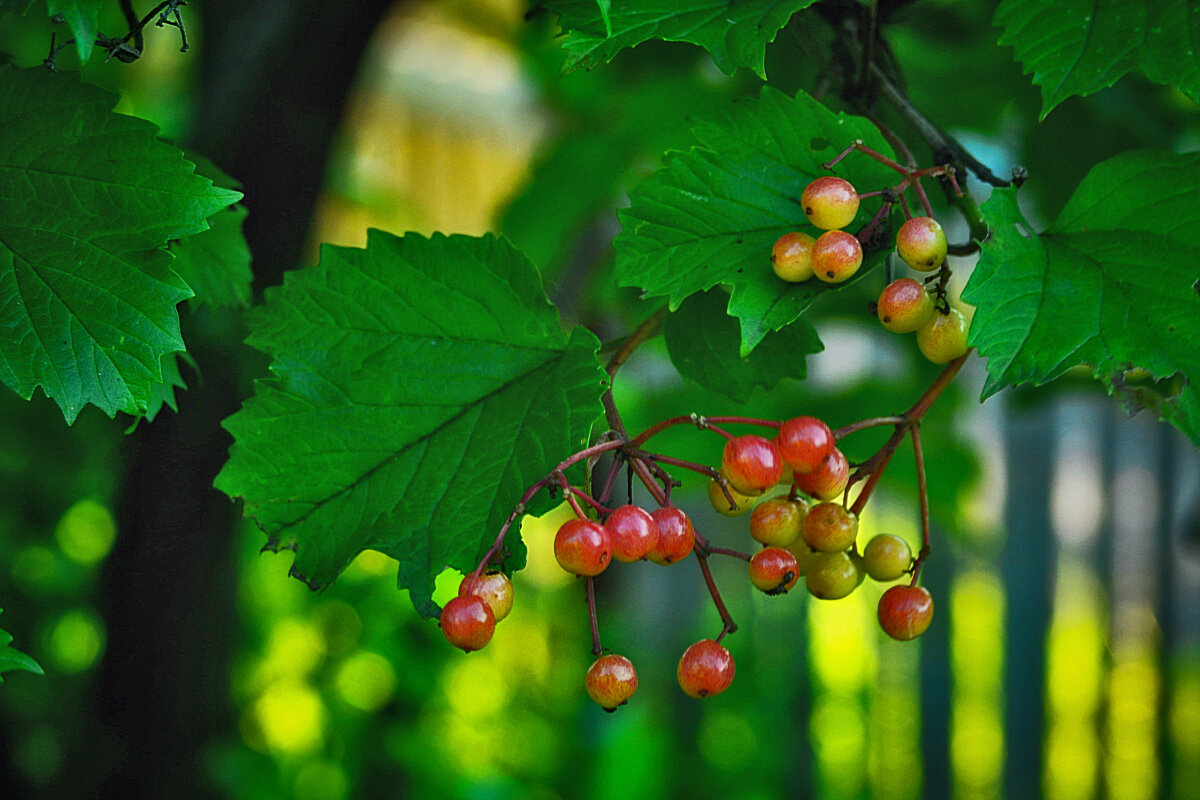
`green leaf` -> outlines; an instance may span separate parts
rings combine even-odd
[[[664,321],[663,333],[671,360],[682,376],[739,403],[748,402],[756,385],[769,389],[785,378],[806,378],[806,355],[822,351],[824,347],[811,324],[801,319],[777,332],[768,334],[749,356],[740,356],[740,335],[738,323],[726,313],[728,297],[718,289],[691,296]]]
[[[236,441],[215,485],[232,496],[245,498],[246,513],[268,533],[270,547],[296,550],[293,572],[315,589],[329,584],[361,550],[376,549],[400,560],[398,582],[424,615],[438,613],[431,599],[435,578],[447,565],[465,571],[475,567],[524,490],[585,442],[591,424],[599,414],[603,375],[596,358],[597,340],[583,328],[565,336],[530,261],[497,238],[395,236],[372,229],[366,250],[324,246],[319,266],[287,274],[283,287],[268,290],[266,306],[251,313],[249,343],[272,356],[272,378],[256,382],[256,395],[224,423]],[[520,567],[524,555],[515,535],[510,535],[508,569]]]
[[[118,410],[137,415],[148,409],[155,386],[163,381],[161,362],[167,353],[183,350],[176,305],[192,293],[172,268],[165,242],[207,229],[206,218],[237,200],[241,193],[217,188],[196,174],[181,152],[157,140],[153,124],[111,112],[116,96],[69,76],[38,68],[22,71],[0,67],[0,262],[0,380],[27,400],[38,385],[59,404],[69,423],[89,401],[112,417]]]
[[[606,37],[612,37],[613,31],[611,17],[611,6],[612,0],[596,0],[596,2],[604,24]]]
[[[94,47],[98,30],[98,19],[103,0],[47,0],[47,8],[51,17],[61,14],[74,38],[81,63],[87,63]]]
[[[733,288],[727,311],[741,321],[741,355],[748,355],[768,333],[792,322],[819,296],[847,285],[830,286],[815,280],[792,285],[775,277],[768,256],[775,239],[792,229],[820,234],[807,223],[799,197],[810,180],[830,173],[821,166],[858,138],[889,156],[892,152],[875,128],[866,119],[832,112],[803,92],[793,99],[767,87],[758,99],[739,104],[726,118],[696,126],[694,133],[702,145],[684,153],[669,153],[665,167],[631,193],[631,206],[618,212],[624,229],[615,241],[617,277],[621,285],[642,287],[646,295],[667,297],[674,310],[689,296],[722,283]],[[836,172],[865,192],[896,184],[898,175],[865,155],[853,153],[837,166]],[[886,251],[868,254],[856,280],[886,258]],[[864,223],[874,208],[869,200],[860,210],[859,223]]]
[[[0,0],[0,13],[8,11],[12,11],[22,15],[26,13],[33,0]]]
[[[246,208],[240,204],[220,210],[208,219],[210,229],[174,242],[171,251],[175,258],[174,271],[180,275],[194,293],[193,302],[219,307],[243,308],[250,304],[253,275],[251,269],[251,254],[243,233],[243,224],[247,214]]]
[[[1056,221],[1041,236],[1034,233],[1018,209],[1016,190],[997,190],[981,210],[993,233],[962,296],[977,306],[969,342],[988,358],[988,375],[984,398],[1008,384],[1045,384],[1076,364],[1085,363],[1111,394],[1120,391],[1124,400],[1153,405],[1158,415],[1181,428],[1195,442],[1200,444],[1200,403],[1195,382],[1200,379],[1200,196],[1200,154],[1181,155],[1147,150],[1128,152],[1097,165],[1081,183]],[[1129,392],[1130,371],[1140,367],[1167,385]]]
[[[1110,86],[1133,69],[1140,68],[1153,81],[1172,84],[1200,103],[1200,7],[1190,0],[1065,0],[1049,3],[1038,0],[1004,0],[996,10],[994,22],[1005,29],[999,41],[1014,47],[1016,57],[1043,92],[1042,117],[1072,95],[1085,96]]]
[[[564,47],[568,54],[565,70],[588,68],[610,61],[622,50],[652,39],[689,42],[709,50],[719,70],[730,75],[739,67],[748,67],[765,79],[765,48],[795,13],[813,4],[816,0],[740,0],[734,4],[726,0],[611,0],[611,9],[607,15],[598,0],[549,0],[543,5],[559,16],[559,25],[567,35]]]
[[[9,671],[22,670],[40,675],[44,674],[43,669],[33,658],[9,646],[10,643],[14,638],[4,630],[0,628],[0,683],[4,682],[1,674]]]

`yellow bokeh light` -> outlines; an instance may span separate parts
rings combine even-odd
[[[322,745],[327,721],[325,708],[318,694],[311,686],[292,680],[283,680],[270,685],[255,702],[252,707],[253,716],[265,747],[272,752],[288,755],[301,755],[313,752]]]
[[[375,550],[364,550],[355,558],[343,573],[341,577],[354,581],[364,581],[388,575],[395,575],[397,568],[397,561],[391,557]]]
[[[516,611],[503,621],[501,628],[486,650],[487,655],[501,674],[512,680],[528,680],[536,685],[544,683],[550,675],[551,659],[547,629],[541,618],[527,613],[523,610]]]
[[[344,659],[338,669],[335,679],[336,689],[346,703],[356,708],[366,711],[374,711],[385,705],[393,696],[397,683],[397,677],[391,664],[383,657],[375,653],[367,651],[359,651]]]
[[[255,672],[255,686],[262,686],[286,678],[298,678],[313,672],[322,662],[325,655],[325,641],[318,627],[310,622],[289,618],[278,621],[272,628],[267,642],[266,651]]]
[[[865,686],[875,667],[874,610],[865,592],[860,589],[848,597],[837,601],[809,599],[809,629],[820,634],[811,638],[811,659],[814,673],[821,685],[830,691],[840,693],[854,692]]]
[[[116,537],[116,525],[111,513],[106,507],[92,500],[84,500],[74,504],[66,511],[56,527],[55,536],[61,550],[68,558],[80,564],[91,565],[100,561],[109,553]]]
[[[508,691],[503,676],[490,662],[477,658],[465,657],[447,670],[444,680],[445,694],[455,712],[465,717],[476,718],[492,716],[502,710],[508,698]]]
[[[53,625],[48,636],[48,650],[49,660],[61,673],[76,673],[85,670],[93,665],[104,651],[106,635],[102,620],[91,610],[77,609],[63,614]]]
[[[540,516],[527,515],[521,519],[521,535],[528,551],[526,568],[517,574],[520,578],[540,588],[555,588],[565,586],[573,582],[576,577],[564,571],[555,558],[553,551],[553,540],[560,526],[575,515],[569,504],[564,502],[555,508]]]

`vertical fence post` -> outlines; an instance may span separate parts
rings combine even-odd
[[[1041,795],[1044,754],[1046,634],[1049,622],[1054,570],[1054,549],[1049,514],[1050,488],[1055,435],[1053,409],[1044,407],[1032,412],[1010,415],[1005,435],[1007,484],[1006,517],[1007,540],[1003,556],[1002,572],[1007,592],[1005,619],[1005,748],[1004,797],[1008,800],[1032,799]]]

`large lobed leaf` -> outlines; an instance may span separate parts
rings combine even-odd
[[[34,673],[39,675],[44,674],[42,668],[34,659],[10,646],[13,637],[4,630],[0,628],[0,683],[4,682],[2,674],[9,671],[22,670]]]
[[[600,408],[603,374],[596,359],[597,339],[581,328],[566,336],[529,260],[497,238],[395,236],[372,230],[365,250],[324,246],[319,266],[288,274],[282,287],[268,291],[266,305],[251,314],[249,343],[272,356],[272,379],[257,381],[256,395],[224,424],[237,440],[215,485],[230,495],[245,498],[246,511],[270,536],[270,547],[296,550],[293,572],[315,588],[329,584],[361,550],[376,549],[400,560],[398,582],[423,614],[438,613],[431,597],[435,578],[445,566],[472,570],[524,490],[584,442]],[[520,567],[523,554],[514,532],[506,568]]]
[[[779,236],[794,229],[820,234],[806,222],[799,197],[810,180],[830,173],[821,166],[858,138],[887,155],[892,152],[875,128],[863,118],[834,113],[803,92],[793,99],[767,87],[758,99],[739,104],[726,118],[701,124],[693,130],[701,145],[686,152],[669,153],[664,167],[631,193],[631,206],[619,212],[623,230],[615,240],[617,277],[621,285],[641,287],[648,296],[664,296],[675,309],[689,296],[722,283],[733,288],[727,312],[741,321],[741,355],[748,355],[768,333],[792,322],[819,296],[835,288],[814,279],[794,285],[777,279],[768,261],[772,245]],[[835,170],[863,192],[896,184],[898,175],[864,155],[852,153]],[[856,279],[886,258],[885,251],[868,255]],[[869,200],[861,206],[857,226],[861,226],[877,207]]]
[[[38,68],[21,71],[0,67],[0,380],[27,400],[38,385],[59,404],[69,423],[91,402],[111,416],[117,412],[144,413],[163,378],[161,363],[167,354],[183,350],[176,305],[194,293],[173,270],[166,242],[206,230],[208,217],[241,198],[238,192],[220,188],[195,173],[181,151],[157,140],[153,124],[111,112],[116,96],[71,77]]]
[[[1071,95],[1085,96],[1110,86],[1131,70],[1140,68],[1152,81],[1173,85],[1200,103],[1200,4],[1187,0],[1004,0],[996,10],[994,24],[1005,27],[999,43],[1013,45],[1016,57],[1043,92],[1042,117]]]
[[[1159,413],[1200,445],[1200,302],[1200,154],[1180,155],[1159,151],[1130,151],[1097,165],[1079,186],[1057,220],[1041,235],[1034,234],[1018,209],[1016,190],[998,190],[981,209],[993,233],[962,296],[977,307],[969,340],[989,361],[985,397],[1008,384],[1044,384],[1076,364],[1085,363],[1110,392],[1120,391],[1126,400],[1133,396],[1127,389],[1130,369],[1141,368],[1171,385],[1138,391],[1136,401],[1153,405]]]
[[[661,0],[612,0],[608,2],[593,0],[547,0],[542,4],[559,16],[559,25],[567,35],[564,46],[568,54],[565,69],[588,68],[611,60],[622,50],[652,39],[689,42],[708,50],[717,66],[724,73],[731,74],[739,67],[751,67],[760,77],[765,77],[765,48],[795,13],[813,4],[815,0]]]
[[[806,378],[806,356],[823,350],[823,346],[811,324],[801,318],[779,331],[768,334],[752,353],[744,357],[740,353],[740,334],[737,322],[725,312],[728,299],[724,292],[715,289],[708,292],[692,295],[664,321],[663,334],[672,361],[682,376],[739,403],[747,403],[757,385],[769,390],[785,378]]]

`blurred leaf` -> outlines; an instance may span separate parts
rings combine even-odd
[[[1151,405],[1159,416],[1181,428],[1195,443],[1200,443],[1200,404],[1195,383],[1200,377],[1200,300],[1197,291],[1200,276],[1200,154],[1182,155],[1147,150],[1131,151],[1097,165],[1082,182],[1056,221],[1041,236],[1034,234],[1018,209],[1015,189],[996,191],[982,209],[993,233],[962,297],[977,306],[969,340],[988,360],[989,378],[983,392],[986,398],[1007,384],[1045,384],[1078,363],[1085,363],[1111,394],[1119,391],[1125,401]],[[1128,370],[1143,368],[1155,378],[1172,382],[1156,391],[1127,392]]]
[[[784,378],[803,379],[806,375],[805,356],[824,349],[815,330],[806,320],[798,320],[777,332],[769,333],[750,355],[743,357],[739,353],[740,336],[737,322],[726,313],[727,297],[723,291],[713,290],[691,296],[664,322],[663,333],[672,361],[682,376],[740,403],[747,402],[757,385],[770,390]]]
[[[318,266],[288,274],[282,287],[269,290],[266,305],[252,313],[250,344],[273,356],[273,378],[257,381],[256,395],[224,423],[236,441],[215,485],[229,495],[246,499],[246,513],[270,536],[269,547],[296,550],[293,572],[315,589],[328,585],[363,549],[376,549],[401,561],[398,582],[425,616],[438,613],[431,597],[436,576],[448,565],[464,572],[474,568],[526,487],[543,477],[558,461],[583,444],[598,414],[603,375],[595,355],[597,339],[581,328],[566,337],[530,261],[497,238],[395,236],[372,229],[366,250],[325,246]],[[520,567],[524,554],[514,533],[506,568]]]
[[[0,12],[12,11],[18,14],[25,14],[34,0],[0,0]]]
[[[2,673],[9,671],[22,670],[41,675],[45,674],[40,665],[29,656],[8,645],[14,640],[12,636],[0,628],[0,683],[3,682]]]
[[[207,217],[241,197],[239,193],[217,188],[197,174],[179,151],[155,139],[155,128],[145,121],[111,113],[116,97],[71,75],[51,73],[43,68],[21,71],[0,67],[0,166],[6,189],[0,205],[0,327],[7,332],[0,342],[0,379],[27,400],[39,384],[58,403],[69,423],[89,401],[112,417],[118,410],[137,415],[148,409],[155,384],[162,383],[161,361],[166,354],[184,349],[176,305],[192,293],[172,268],[165,242],[205,230]]]
[[[765,79],[764,60],[765,47],[796,12],[813,4],[814,0],[742,0],[734,4],[725,0],[616,0],[607,16],[595,0],[548,0],[542,5],[559,15],[559,25],[567,35],[564,47],[568,53],[565,69],[589,68],[610,61],[622,50],[652,39],[690,42],[708,50],[719,69],[730,75],[739,67],[749,67]]]
[[[1013,45],[1016,57],[1043,92],[1042,118],[1071,95],[1084,96],[1113,85],[1130,70],[1140,67],[1152,80],[1172,84],[1200,103],[1200,55],[1190,32],[1200,29],[1200,6],[1188,0],[1071,0],[1049,3],[1039,0],[1006,0],[996,9],[995,24],[1005,28],[999,43]]]
[[[238,204],[220,210],[208,219],[210,229],[173,242],[171,251],[175,258],[173,268],[195,293],[189,303],[204,303],[217,307],[243,308],[250,305],[252,279],[251,254],[243,233],[243,224],[247,214],[246,206]]]
[[[612,0],[596,0],[597,6],[603,20],[606,36],[611,38],[613,31],[611,17],[611,6]]]
[[[98,27],[98,16],[104,0],[47,0],[48,12],[52,18],[61,14],[74,38],[81,63],[86,64],[90,57],[97,37]]]
[[[858,138],[885,154],[892,153],[876,129],[863,118],[834,113],[802,92],[794,100],[766,87],[758,99],[738,104],[727,117],[695,126],[694,133],[702,146],[667,155],[665,167],[631,193],[631,206],[618,212],[624,229],[616,240],[618,281],[623,285],[641,287],[647,296],[665,296],[676,309],[689,295],[722,284],[733,287],[728,309],[741,323],[741,355],[748,355],[770,331],[777,330],[799,317],[817,296],[850,285],[831,286],[815,280],[793,285],[775,277],[768,256],[775,239],[788,231],[801,229],[819,235],[806,220],[799,198],[808,181],[829,173],[820,166]],[[894,185],[896,174],[868,157],[853,153],[836,168],[862,192]],[[855,281],[885,259],[887,252],[868,253]],[[858,218],[869,216],[865,203]]]

